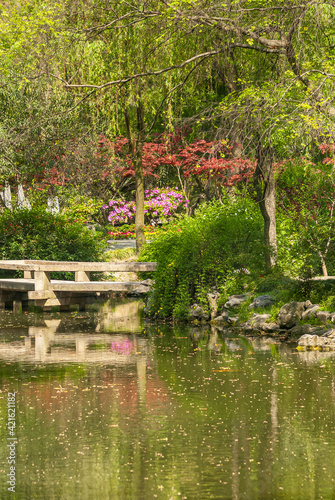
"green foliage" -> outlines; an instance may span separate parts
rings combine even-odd
[[[319,304],[324,307],[322,309],[328,309],[328,307],[332,308],[333,301],[332,297],[335,297],[335,283],[333,280],[325,281],[315,281],[309,280],[301,283],[300,291],[300,295],[301,299],[305,300],[309,300],[315,304]]]
[[[322,309],[326,310],[330,312],[334,312],[335,310],[335,295],[328,295],[328,292],[326,297],[322,302]]]
[[[334,181],[330,166],[319,164],[315,165],[302,159],[298,161],[292,161],[284,165],[278,175],[277,184],[278,205],[277,216],[277,228],[279,263],[283,271],[293,276],[305,277],[322,274],[322,260],[331,275],[334,271],[334,241],[333,236],[335,227],[334,208]]]
[[[136,253],[136,248],[119,248],[121,249],[109,250],[104,253],[104,260],[109,261],[115,261],[119,260],[123,261],[124,260],[128,260],[135,257]]]
[[[298,286],[298,282],[294,279],[288,276],[282,274],[274,273],[273,274],[266,276],[260,278],[257,282],[255,290],[255,293],[262,294],[267,294],[271,292],[275,293],[286,292],[290,298],[295,294]]]
[[[104,246],[104,241],[99,233],[89,230],[81,224],[70,221],[63,215],[54,215],[45,211],[45,209],[36,207],[29,210],[25,209],[12,211],[6,210],[0,215],[0,259],[33,259],[67,261],[97,261],[102,260],[102,253]]]
[[[223,305],[227,300],[229,296],[236,294],[241,294],[253,290],[254,286],[254,273],[251,275],[245,273],[243,267],[240,271],[230,270],[226,272],[224,281],[219,285],[218,289],[221,295],[220,296],[219,305]]]
[[[224,205],[214,202],[202,206],[196,213],[194,217],[186,217],[170,228],[168,232],[160,234],[150,243],[146,245],[140,256],[140,260],[147,261],[158,261],[158,267],[154,277],[156,282],[154,294],[150,302],[150,314],[165,317],[175,317],[179,319],[186,319],[190,304],[195,301],[204,306],[206,294],[212,289],[240,291],[243,280],[241,276],[247,277],[240,270],[246,267],[252,273],[259,274],[262,265],[263,249],[261,242],[262,238],[262,224],[254,206],[247,200],[231,199],[227,198]]]
[[[97,200],[90,197],[81,195],[77,195],[69,199],[64,197],[64,202],[67,204],[63,210],[64,215],[70,220],[77,222],[85,223],[90,222],[101,222],[101,203]]]

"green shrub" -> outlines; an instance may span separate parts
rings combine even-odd
[[[333,210],[334,186],[335,188],[331,164],[326,163],[314,164],[307,160],[297,159],[286,163],[277,172],[277,214],[276,218],[279,265],[286,274],[303,278],[322,275],[322,260],[330,275],[335,274],[335,241],[334,237],[335,221]]]
[[[332,299],[335,294],[335,283],[333,280],[319,281],[314,281],[310,280],[302,283],[302,294],[305,299],[309,299],[312,303],[322,305],[324,309],[332,309],[334,303]]]
[[[64,215],[54,215],[41,208],[26,209],[10,211],[6,209],[0,216],[0,259],[34,259],[64,261],[95,261],[102,260],[102,252],[105,245],[105,241],[98,232],[88,230],[83,224],[69,221]],[[66,277],[63,272],[62,278]]]
[[[328,295],[322,302],[322,309],[326,310],[330,312],[334,312],[335,310],[335,296],[333,295]]]
[[[58,186],[55,194],[58,196],[61,214],[64,214],[68,220],[76,222],[87,223],[91,223],[100,225],[104,224],[103,216],[101,211],[102,203],[103,202],[89,196],[80,195],[77,189],[69,185],[63,186]],[[32,207],[35,208],[46,209],[49,196],[49,191],[47,188],[40,190],[33,187],[28,190],[27,195]]]
[[[121,248],[113,250],[109,249],[104,254],[104,260],[109,261],[120,261],[128,260],[136,256],[136,248],[133,248],[128,247],[124,248]]]
[[[90,222],[97,223],[97,222],[102,223],[101,207],[102,203],[95,199],[88,197],[77,195],[76,197],[72,196],[71,198],[64,196],[63,202],[66,206],[62,209],[62,213],[69,219],[76,222],[86,223]]]
[[[243,290],[245,282],[250,279],[249,275],[243,272],[246,267],[251,274],[258,274],[263,266],[264,255],[262,241],[262,222],[257,209],[249,200],[227,199],[224,205],[218,202],[213,202],[202,206],[196,213],[194,217],[186,217],[170,228],[170,230],[155,237],[152,242],[146,245],[140,255],[140,260],[147,261],[158,261],[158,267],[154,277],[156,281],[154,294],[150,302],[150,314],[185,319],[187,315],[189,305],[195,301],[202,303],[205,295],[212,289],[216,288],[227,293],[237,293]]]
[[[293,300],[299,300],[301,292],[301,283],[293,278],[283,275],[283,274],[275,272],[271,274],[263,277],[261,277],[256,280],[255,293],[258,294],[270,294],[274,298],[277,303],[283,304]]]

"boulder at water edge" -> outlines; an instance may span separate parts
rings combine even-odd
[[[299,338],[298,345],[301,347],[314,348],[316,347],[330,349],[335,349],[335,330],[332,329],[325,332],[322,336],[306,334]]]
[[[277,319],[280,328],[290,329],[298,324],[300,320],[305,309],[305,302],[291,302],[284,305],[279,311]]]

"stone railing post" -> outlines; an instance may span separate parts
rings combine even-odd
[[[34,271],[35,289],[35,291],[40,291],[51,290],[50,276],[50,272],[40,271]]]
[[[89,282],[90,280],[90,271],[75,271],[75,281],[78,282]]]

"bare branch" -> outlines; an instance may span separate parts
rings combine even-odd
[[[222,53],[225,49],[219,49],[195,55],[191,58],[179,64],[169,66],[160,70],[154,71],[150,71],[138,73],[124,78],[107,82],[101,85],[81,84],[70,84],[63,79],[54,74],[51,74],[52,77],[64,83],[64,87],[68,89],[77,88],[89,88],[98,90],[113,86],[125,84],[133,80],[140,78],[151,76],[158,76],[174,69],[180,69],[191,63],[196,61],[199,59],[203,59]]]

